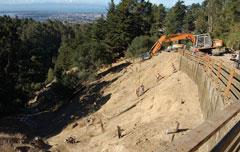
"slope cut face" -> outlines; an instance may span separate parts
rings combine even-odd
[[[191,79],[185,74],[179,71],[179,58],[178,54],[173,52],[169,53],[163,52],[149,60],[133,63],[120,71],[116,73],[109,73],[102,78],[101,81],[110,81],[114,82],[102,89],[104,97],[110,94],[108,101],[97,111],[86,118],[76,121],[78,125],[74,127],[72,123],[59,134],[48,139],[49,144],[53,145],[52,150],[56,150],[70,152],[77,152],[81,151],[90,152],[149,152],[156,150],[170,142],[179,138],[193,128],[204,121],[201,114],[197,87]],[[136,88],[143,84],[145,93],[138,97],[135,92]],[[77,142],[73,144],[64,141],[70,137],[74,138]],[[123,64],[127,61],[122,61],[113,66]],[[156,79],[158,72],[161,77],[157,81]],[[177,124],[179,131],[175,134]],[[92,123],[88,123],[90,119]]]

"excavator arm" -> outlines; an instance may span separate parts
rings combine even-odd
[[[161,36],[161,37],[153,46],[150,50],[149,55],[150,53],[150,56],[154,55],[161,47],[163,42],[165,41],[166,37],[166,35],[165,35]]]
[[[192,34],[188,33],[184,33],[186,34],[172,34],[167,36],[165,35],[161,36],[161,37],[153,46],[150,50],[149,52],[150,56],[154,55],[155,53],[161,49],[163,43],[166,42],[170,42],[184,39],[188,39],[194,43],[195,39],[195,38]]]

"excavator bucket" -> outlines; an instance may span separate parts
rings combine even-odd
[[[149,53],[144,53],[146,54],[142,54],[138,57],[141,58],[143,60],[148,59],[152,58],[151,57]]]

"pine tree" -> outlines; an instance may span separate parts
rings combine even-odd
[[[167,18],[166,21],[167,19],[165,34],[170,34],[181,33],[182,31],[183,24],[183,20],[185,15],[186,10],[186,6],[183,3],[185,2],[178,0],[178,2],[171,8],[167,14]]]
[[[151,34],[160,37],[160,36],[163,31],[164,25],[165,25],[166,15],[167,11],[166,13],[166,9],[163,4],[158,5],[160,6],[153,6],[153,11],[152,11],[154,19],[153,17],[153,21],[151,29]]]

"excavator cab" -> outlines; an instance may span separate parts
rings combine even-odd
[[[206,48],[214,46],[213,45],[213,43],[209,33],[205,34],[194,35],[195,37],[195,39],[194,46],[198,48]]]
[[[216,39],[211,39],[211,37],[209,33],[205,34],[193,35],[195,36],[194,47],[203,52],[206,52],[213,55],[218,55],[223,52],[225,51],[220,49],[223,45],[223,44],[222,40]]]

